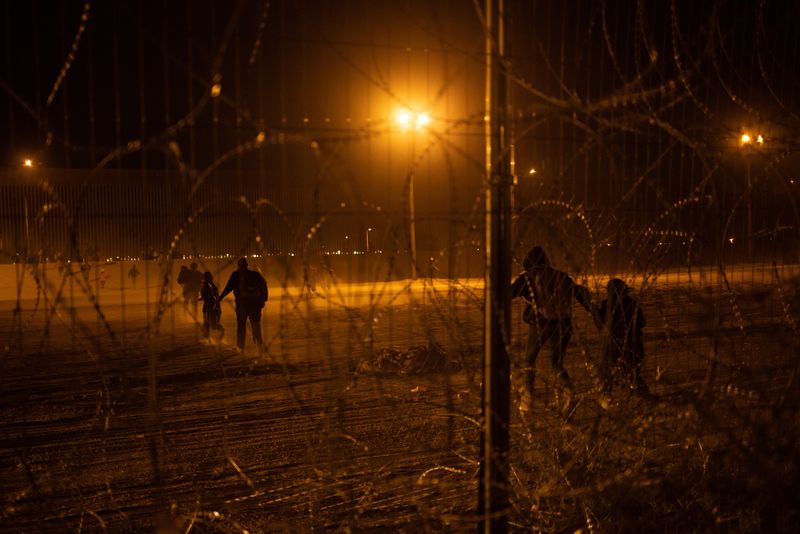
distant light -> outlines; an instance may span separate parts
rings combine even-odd
[[[748,132],[746,132],[741,135],[740,140],[740,144],[743,146],[751,144],[754,141],[760,145],[764,144],[765,140],[762,134],[756,134],[752,135]]]
[[[411,122],[412,117],[410,112],[407,110],[399,110],[395,116],[395,120],[400,127],[404,130],[408,128]]]
[[[217,84],[212,85],[210,93],[212,98],[214,98],[218,97],[221,93],[221,85],[217,83]]]
[[[30,168],[33,167],[33,161],[30,159],[24,159],[23,164],[23,166]]]
[[[423,129],[432,122],[429,114],[425,112],[417,112],[404,108],[402,108],[396,112],[394,119],[398,127],[403,131],[407,131],[413,127],[415,130],[419,131]]]
[[[729,237],[729,241],[732,245],[734,243],[734,239],[732,236],[730,239]]]
[[[536,172],[535,168],[531,168],[528,173],[530,175],[536,174],[537,170]]]

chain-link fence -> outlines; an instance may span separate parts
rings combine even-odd
[[[466,1],[305,1],[4,3],[0,119],[6,168],[0,178],[0,322],[2,410],[0,523],[6,531],[138,530],[231,532],[344,530],[467,531],[475,526],[483,372],[485,239],[484,4]],[[552,266],[589,291],[590,304],[571,303],[570,337],[555,335],[532,363],[529,350],[545,329],[525,323],[525,299],[516,299],[506,343],[512,358],[508,521],[513,529],[541,531],[687,530],[788,531],[798,520],[797,322],[800,173],[796,68],[798,5],[766,2],[536,2],[511,2],[511,50],[501,65],[512,85],[514,269],[521,271],[529,248],[543,246]],[[261,314],[263,347],[254,342],[248,322],[243,349],[238,347],[235,295],[221,300],[221,330],[206,331],[199,285],[179,283],[180,270],[194,263],[223,291],[242,256],[267,280],[270,295]],[[644,317],[641,378],[648,389],[632,387],[629,365],[609,349],[614,331],[600,315],[612,277],[626,282]],[[565,347],[571,389],[559,381],[557,340]],[[533,391],[525,381],[537,369]]]

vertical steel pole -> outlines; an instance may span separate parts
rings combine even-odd
[[[747,173],[747,206],[746,204],[747,212],[747,239],[748,261],[751,265],[754,259],[753,256],[753,245],[752,222],[752,192],[751,169],[751,162],[750,155],[746,153]]]
[[[504,0],[485,0],[486,42],[486,177],[487,181],[485,211],[486,246],[484,332],[484,358],[481,451],[479,490],[479,531],[487,533],[505,533],[508,529],[509,416],[510,408],[510,364],[507,350],[510,330],[511,196],[513,150],[511,144],[508,105],[508,85],[505,70],[500,62],[507,53],[508,40]]]

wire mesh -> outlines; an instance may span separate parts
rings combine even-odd
[[[1,522],[8,531],[131,530],[252,532],[290,530],[473,530],[476,519],[485,268],[484,7],[480,2],[396,0],[18,2],[3,2],[2,144],[6,166],[0,179],[0,333],[2,352]],[[511,2],[511,51],[501,66],[510,78],[515,167],[513,256],[519,271],[530,247],[543,246],[552,264],[591,292],[590,313],[573,304],[572,337],[564,360],[574,385],[565,390],[552,367],[549,346],[534,363],[526,358],[531,333],[518,298],[506,342],[513,360],[509,523],[514,529],[544,531],[677,530],[788,531],[797,523],[798,438],[797,395],[798,200],[797,5],[762,2]],[[232,296],[222,302],[223,337],[204,337],[202,306],[176,282],[181,267],[194,262],[223,289],[241,255],[268,280],[269,299],[262,313],[263,351],[247,335],[243,350],[236,350],[237,315]],[[650,394],[629,388],[622,364],[607,378],[609,332],[595,320],[610,278],[626,281],[646,317],[642,374]],[[538,371],[532,391],[524,380],[532,367]]]

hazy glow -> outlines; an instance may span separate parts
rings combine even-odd
[[[741,135],[740,140],[740,145],[742,146],[751,145],[754,141],[760,145],[764,145],[764,138],[762,134],[751,134],[748,132],[746,132]]]
[[[532,175],[536,173],[536,170],[533,168],[532,167],[529,171],[529,174]]]
[[[417,112],[404,108],[396,111],[394,118],[396,123],[400,130],[405,132],[413,128],[415,131],[420,131],[432,122],[428,113],[424,112]]]
[[[26,167],[32,167],[33,165],[33,161],[30,159],[24,159],[23,164]]]
[[[404,130],[408,129],[411,122],[411,113],[407,110],[399,110],[395,116],[395,120],[399,127]]]

